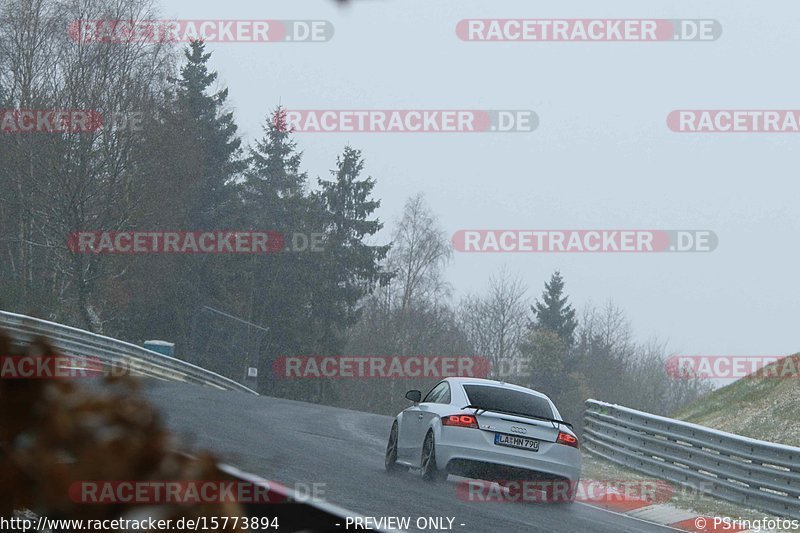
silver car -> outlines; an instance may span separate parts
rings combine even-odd
[[[445,479],[450,474],[493,481],[510,480],[529,480],[547,482],[542,486],[561,486],[556,491],[563,496],[547,495],[553,501],[573,501],[581,470],[581,456],[577,437],[570,425],[563,421],[555,405],[546,395],[530,389],[502,382],[475,378],[447,378],[436,385],[423,399],[420,391],[410,390],[405,397],[414,403],[396,416],[391,429],[385,457],[386,470],[390,472],[411,468],[420,469],[423,478],[427,480]]]

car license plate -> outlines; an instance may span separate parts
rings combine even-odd
[[[538,440],[525,437],[521,437],[497,433],[495,435],[495,444],[498,445],[511,447],[530,450],[533,451],[538,451],[539,447],[539,442]]]

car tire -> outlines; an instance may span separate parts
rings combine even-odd
[[[427,434],[423,443],[421,462],[421,475],[424,480],[432,482],[443,480],[447,478],[446,472],[437,469],[435,451],[435,442],[433,432],[429,431]]]
[[[385,468],[387,472],[394,473],[407,470],[407,467],[404,466],[397,463],[398,424],[395,422],[391,429],[386,451],[385,456]]]

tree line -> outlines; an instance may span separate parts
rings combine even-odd
[[[670,382],[663,370],[664,345],[635,343],[622,311],[611,305],[577,314],[567,300],[560,274],[548,282],[543,298],[530,307],[522,281],[504,270],[490,280],[485,294],[467,296],[456,302],[443,270],[453,256],[449,239],[421,194],[408,199],[387,243],[376,242],[384,223],[375,215],[381,203],[373,194],[376,179],[364,175],[364,157],[359,149],[346,145],[333,163],[330,176],[312,179],[303,168],[303,154],[282,120],[282,108],[264,109],[263,134],[250,145],[243,143],[228,102],[228,88],[219,89],[204,43],[79,43],[64,31],[70,21],[92,19],[157,20],[157,8],[147,0],[91,0],[77,4],[46,0],[1,0],[0,5],[0,110],[91,110],[105,117],[136,114],[138,120],[109,123],[89,131],[0,133],[0,307],[140,343],[153,338],[176,342],[177,356],[241,381],[246,367],[258,367],[260,392],[388,413],[402,406],[407,380],[315,380],[287,381],[274,378],[273,363],[281,356],[298,354],[479,355],[488,357],[499,377],[550,393],[572,419],[577,418],[582,400],[592,396],[664,413],[704,392],[699,384]],[[153,230],[203,230],[233,229],[322,235],[322,252],[263,254],[78,254],[67,246],[69,234],[82,231]],[[433,385],[416,381],[414,389]]]

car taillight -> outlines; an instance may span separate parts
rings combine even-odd
[[[558,437],[557,435],[556,443],[565,445],[570,446],[575,448],[579,448],[579,443],[577,437],[574,436],[568,433],[563,432],[559,432]]]
[[[450,415],[442,417],[442,424],[445,426],[449,426],[471,428],[479,429],[479,426],[475,417],[471,415]]]

